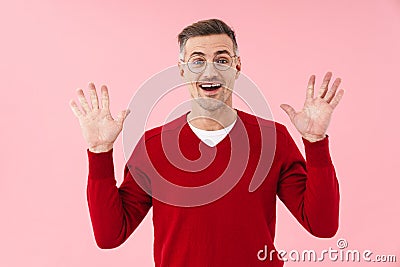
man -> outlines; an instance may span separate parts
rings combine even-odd
[[[289,105],[281,105],[301,135],[305,146],[306,162],[285,127],[281,124],[256,117],[232,107],[232,90],[241,70],[241,64],[234,32],[229,26],[216,18],[195,23],[185,28],[178,36],[181,50],[179,65],[180,74],[188,86],[191,96],[191,111],[160,127],[145,132],[126,164],[123,183],[117,189],[114,174],[112,154],[113,144],[121,130],[129,111],[122,111],[114,120],[110,113],[107,87],[101,87],[101,106],[94,85],[89,84],[90,107],[81,89],[77,91],[81,110],[74,101],[70,102],[71,108],[79,120],[84,137],[88,143],[89,173],[87,193],[91,218],[97,244],[102,248],[114,248],[123,243],[141,222],[151,207],[153,207],[154,241],[154,258],[156,266],[283,266],[282,262],[274,251],[276,196],[278,196],[304,228],[316,237],[333,237],[338,229],[339,199],[338,183],[329,153],[327,130],[332,113],[342,96],[344,90],[337,90],[341,81],[337,78],[328,91],[332,74],[328,71],[317,94],[314,98],[315,75],[311,76],[308,85],[304,107],[298,113]],[[248,189],[255,178],[261,183],[253,190]],[[267,246],[269,251],[259,252]]]

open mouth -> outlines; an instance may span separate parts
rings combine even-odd
[[[208,91],[213,91],[218,89],[222,87],[222,84],[220,83],[202,83],[198,86],[202,89]]]

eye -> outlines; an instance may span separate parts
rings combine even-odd
[[[192,64],[196,65],[200,65],[204,64],[204,60],[195,60],[197,61],[193,61]]]
[[[205,60],[204,59],[199,57],[200,58],[191,58],[189,62],[190,64],[195,65],[201,65],[205,63]]]
[[[224,57],[219,57],[221,58],[217,58],[215,61],[215,63],[221,64],[226,65],[224,64],[229,64],[230,60],[229,59]]]

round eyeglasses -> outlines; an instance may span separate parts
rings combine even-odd
[[[187,65],[190,71],[197,74],[204,72],[207,67],[207,61],[205,57],[201,55],[193,55],[187,60]],[[236,55],[232,56],[228,54],[217,54],[213,59],[213,64],[216,69],[221,71],[225,71],[229,69],[231,67],[235,57],[237,57]]]

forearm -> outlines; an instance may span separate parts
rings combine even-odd
[[[119,189],[116,186],[116,181],[114,175],[114,170],[112,154],[112,150],[105,153],[92,153],[88,150],[89,162],[89,173],[87,193],[89,209],[96,241],[99,247],[104,248],[113,248],[118,246],[126,240],[138,226],[152,206],[152,198],[137,184],[130,171],[125,166],[124,176],[124,180]]]
[[[127,231],[122,202],[116,183],[114,175],[114,167],[113,165],[112,150],[105,153],[93,153],[88,150],[89,164],[89,174],[87,188],[87,197],[90,215],[96,242],[100,248],[111,248],[116,247],[123,243],[126,239],[126,235]]]
[[[332,237],[336,232],[338,228],[339,210],[339,188],[335,170],[330,157],[328,142],[328,137],[320,141],[313,143],[308,142],[303,140],[305,145],[307,177],[306,188],[304,195],[303,216],[308,225],[310,232],[314,235],[320,237]]]

